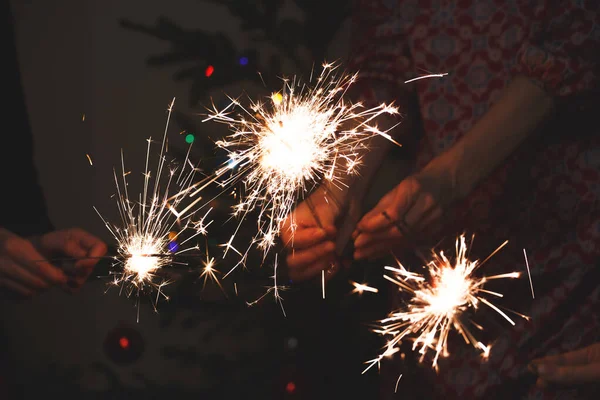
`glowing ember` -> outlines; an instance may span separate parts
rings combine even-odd
[[[157,257],[152,255],[161,253],[164,248],[164,238],[156,238],[149,236],[132,236],[124,246],[123,252],[125,256],[124,268],[125,272],[131,274],[139,283],[151,278],[153,273],[163,266],[169,264],[170,260],[166,257]]]

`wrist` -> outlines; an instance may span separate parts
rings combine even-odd
[[[471,186],[470,183],[465,179],[461,173],[460,163],[461,159],[459,147],[455,147],[439,155],[430,161],[418,174],[422,179],[429,180],[435,180],[437,185],[444,194],[444,203],[449,204],[461,200],[469,194]]]

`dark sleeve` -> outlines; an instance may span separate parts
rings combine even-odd
[[[18,62],[13,19],[9,0],[1,0],[2,14],[3,21],[1,38],[4,70],[1,75],[2,117],[2,127],[0,131],[0,146],[1,150],[0,159],[0,227],[7,229],[17,234],[25,236],[39,234],[52,230],[52,225],[49,219],[42,190],[39,184],[34,162],[32,134],[28,117]]]

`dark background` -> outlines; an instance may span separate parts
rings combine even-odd
[[[176,96],[176,117],[169,135],[174,154],[187,148],[182,130],[195,134],[193,158],[213,157],[211,141],[223,134],[223,128],[199,122],[210,97],[220,106],[226,92],[236,96],[243,90],[252,96],[268,94],[255,73],[261,71],[271,91],[279,88],[278,75],[308,74],[313,63],[318,65],[325,60],[344,60],[348,47],[347,1],[298,1],[104,0],[13,1],[21,66],[35,144],[37,165],[51,217],[57,228],[80,226],[113,244],[113,240],[91,207],[95,206],[109,219],[118,218],[111,196],[114,191],[112,168],[118,164],[121,147],[130,170],[142,172],[148,136],[161,137],[169,102]],[[54,290],[27,302],[2,304],[5,338],[13,352],[9,356],[27,398],[74,393],[90,398],[158,398],[190,396],[197,398],[374,398],[379,388],[376,370],[362,376],[363,362],[377,355],[380,342],[366,325],[386,314],[386,293],[380,284],[381,294],[350,295],[349,279],[376,284],[381,282],[381,267],[357,268],[329,284],[326,300],[322,300],[318,282],[284,292],[287,319],[270,296],[251,309],[245,303],[259,296],[273,271],[267,268],[235,276],[241,295],[232,296],[232,280],[224,282],[228,297],[212,286],[203,292],[190,276],[168,289],[173,300],[159,303],[157,314],[148,302],[141,305],[139,323],[134,301],[107,289],[106,280],[91,280],[79,294],[72,296]],[[374,198],[394,181],[396,173],[388,173],[373,194]],[[119,348],[119,338],[128,337],[127,349]],[[131,180],[130,192],[136,193],[137,181]],[[213,75],[206,77],[206,67],[213,65]],[[240,63],[241,56],[248,58],[248,65]],[[86,154],[94,161],[90,167]]]

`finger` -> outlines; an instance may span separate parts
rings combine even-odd
[[[365,215],[361,220],[357,226],[357,231],[360,231],[361,233],[368,232],[375,232],[387,229],[393,225],[393,220],[391,220],[382,213],[384,211],[389,214],[387,210],[382,210],[370,215]]]
[[[356,239],[354,243],[355,250],[366,248],[375,244],[382,241],[388,240],[393,240],[400,241],[403,236],[401,232],[395,226],[391,226],[386,230],[373,233],[361,233]]]
[[[365,215],[356,228],[361,231],[377,229],[379,227],[385,227],[390,224],[389,219],[382,215],[384,210],[392,220],[396,221],[403,217],[407,212],[411,208],[419,201],[417,194],[419,193],[420,187],[419,183],[414,178],[410,177],[401,182],[397,187],[384,196],[373,210]]]
[[[325,260],[322,260],[308,267],[304,268],[296,268],[290,267],[289,272],[290,278],[294,281],[304,281],[312,279],[320,275],[322,270],[327,270],[330,266],[333,261],[334,260],[329,259]]]
[[[327,233],[324,229],[318,228],[308,228],[306,229],[299,229],[292,233],[290,237],[285,244],[285,246],[291,249],[292,248],[299,250],[307,248],[315,245],[327,237]]]
[[[537,366],[547,364],[552,364],[560,366],[586,364],[594,362],[600,362],[600,343],[598,343],[584,348],[569,352],[545,357],[533,360],[530,364],[535,368]]]
[[[355,259],[358,260],[364,259],[373,260],[385,257],[391,254],[392,250],[397,246],[397,242],[390,240],[386,240],[381,242],[370,245],[372,246],[355,251],[354,256]]]
[[[81,259],[87,256],[88,254],[87,248],[82,247],[81,243],[77,239],[71,238],[66,238],[61,244],[44,250],[55,252],[59,252],[67,256],[72,257],[76,259]]]
[[[40,238],[39,245],[41,251],[46,254],[60,253],[71,257],[80,258],[86,256],[86,251],[80,246],[76,230],[66,230],[62,231],[56,231],[45,234]]]
[[[80,276],[84,276],[84,281],[99,261],[100,257],[102,257],[106,254],[108,250],[106,244],[98,239],[92,244],[91,242],[83,245],[91,247],[87,247],[87,254],[84,259],[78,261],[75,265],[76,271],[76,275]]]
[[[307,249],[298,251],[293,251],[287,258],[288,266],[292,268],[298,268],[307,267],[318,262],[321,258],[330,257],[335,254],[335,242],[327,241]]]
[[[3,278],[20,284],[34,291],[47,289],[49,286],[47,282],[29,271],[29,270],[7,258],[2,258],[0,261],[0,268]]]
[[[315,217],[316,210],[314,211],[309,208],[305,203],[302,203],[296,210],[292,215],[292,221],[296,226],[301,227],[307,228],[312,227],[319,227],[319,222]]]
[[[23,265],[31,272],[42,278],[47,282],[53,284],[62,285],[66,283],[68,279],[65,273],[61,270],[47,261],[41,258],[39,259],[33,260],[22,257],[15,260],[19,262]],[[31,257],[36,257],[33,253]],[[41,257],[39,254],[36,256]]]
[[[582,384],[600,381],[600,362],[583,365],[577,365],[559,366],[555,364],[542,364],[537,366],[537,372],[539,377],[546,382],[565,385]]]
[[[428,194],[421,196],[419,201],[414,204],[407,212],[404,216],[403,221],[410,232],[415,233],[423,231],[425,226],[431,223],[442,215],[441,208],[437,207],[432,196]]]
[[[62,271],[51,264],[36,250],[32,243],[21,238],[12,238],[5,241],[5,254],[15,263],[25,268],[33,274],[49,283],[58,284],[62,284],[66,283],[67,279],[66,275]]]
[[[34,290],[17,282],[10,280],[6,278],[2,278],[0,281],[0,287],[7,289],[11,291],[19,294],[26,297],[30,297],[36,294]]]
[[[395,189],[386,194],[377,204],[373,209],[364,215],[357,225],[354,234],[357,237],[359,232],[367,231],[371,231],[384,228],[390,225],[390,221],[381,214],[385,211],[395,215],[396,211],[394,210],[395,198]]]
[[[82,247],[87,250],[89,256],[101,256],[105,254],[107,250],[105,243],[97,237],[88,232],[81,229],[73,229],[72,236],[77,239],[77,240]]]

